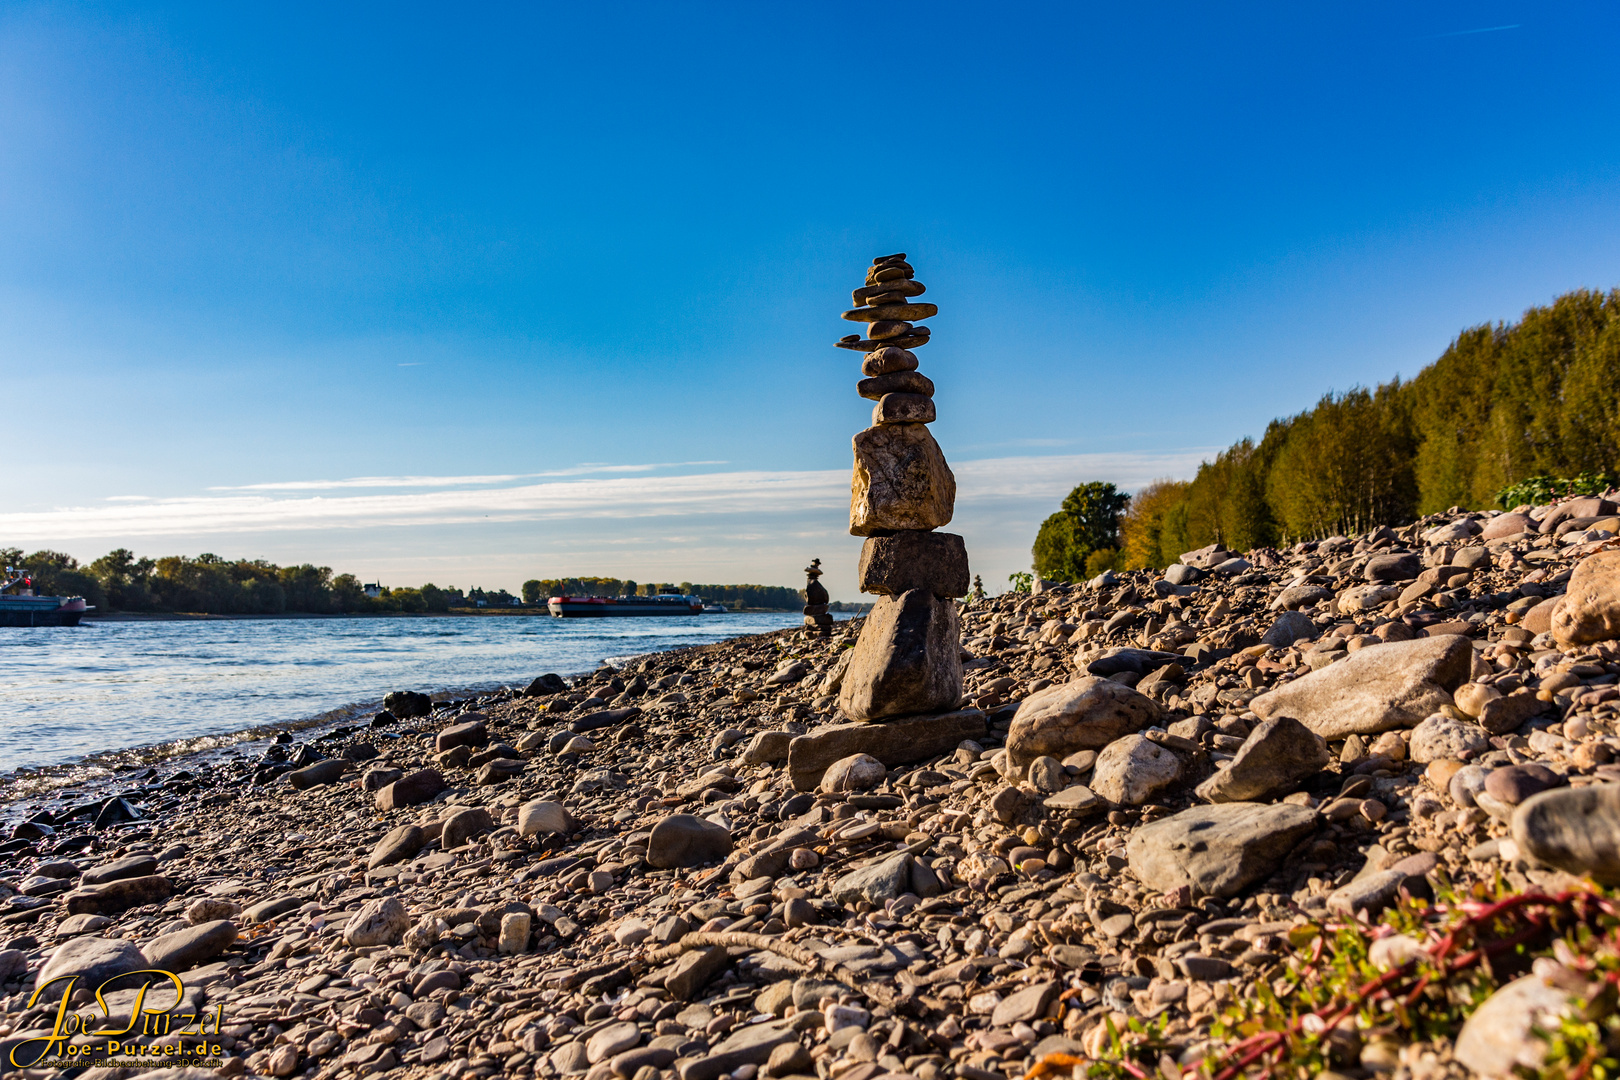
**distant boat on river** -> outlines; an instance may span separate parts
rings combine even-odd
[[[76,626],[84,614],[91,609],[83,597],[34,596],[31,578],[15,568],[7,566],[5,570],[5,580],[0,585],[0,626],[11,627],[54,626]]]
[[[572,618],[583,617],[674,616],[700,615],[706,611],[702,597],[669,593],[652,596],[588,597],[551,597],[547,602],[548,611],[553,617]]]

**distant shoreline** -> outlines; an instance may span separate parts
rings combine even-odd
[[[322,613],[237,614],[118,612],[90,613],[83,616],[81,622],[227,621],[374,619],[423,619],[469,617],[552,617],[547,610],[532,608],[514,609],[504,608],[460,609],[446,612],[378,612]],[[725,614],[783,613],[789,609],[735,608]]]

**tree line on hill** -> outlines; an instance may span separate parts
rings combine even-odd
[[[38,595],[82,596],[99,611],[167,613],[176,612],[222,615],[444,613],[457,609],[543,604],[546,598],[563,590],[579,595],[654,594],[677,585],[644,585],[608,578],[573,578],[560,581],[526,581],[520,598],[503,589],[458,589],[433,585],[373,589],[373,596],[356,576],[309,564],[283,567],[264,560],[226,559],[216,555],[139,557],[123,547],[84,565],[68,554],[47,549],[25,554],[20,548],[0,548],[0,566],[15,566],[30,578]],[[803,605],[801,594],[792,588],[750,585],[696,585],[681,582],[679,591],[738,606],[787,610]]]
[[[702,596],[705,600],[730,606],[777,610],[799,609],[805,602],[801,590],[780,586],[750,585],[710,585],[687,582],[639,584],[635,581],[608,577],[572,577],[563,579],[535,579],[524,582],[521,594],[525,603],[542,604],[551,596],[651,596],[670,592]]]
[[[1620,294],[1579,289],[1526,312],[1517,323],[1477,326],[1461,332],[1440,357],[1411,379],[1324,395],[1313,409],[1272,421],[1259,441],[1245,437],[1200,466],[1192,481],[1158,480],[1127,498],[1110,484],[1078,486],[1042,525],[1033,548],[1035,571],[1056,580],[1081,580],[1103,570],[1167,566],[1182,553],[1215,543],[1240,551],[1401,523],[1454,506],[1512,508],[1534,492],[1585,493],[1608,487],[1620,458]]]

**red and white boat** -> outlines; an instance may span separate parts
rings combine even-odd
[[[90,608],[83,597],[34,596],[31,578],[11,567],[6,567],[4,580],[0,582],[0,626],[17,627],[42,626],[77,626],[81,618]],[[16,594],[6,591],[17,587]]]

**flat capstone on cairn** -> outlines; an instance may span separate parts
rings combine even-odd
[[[805,590],[806,603],[803,608],[804,626],[814,634],[825,636],[830,634],[834,620],[829,612],[830,597],[825,587],[819,582],[819,578],[824,572],[821,567],[821,559],[815,558],[805,570],[807,577],[807,584]]]
[[[954,747],[960,740],[984,734],[983,712],[956,713],[964,697],[958,600],[970,591],[964,540],[958,535],[936,531],[953,518],[955,478],[927,426],[936,419],[933,382],[919,372],[915,349],[929,341],[929,330],[914,323],[937,314],[937,306],[914,299],[925,291],[903,253],[875,259],[843,319],[869,324],[867,337],[848,335],[837,346],[865,353],[858,393],[875,402],[871,427],[855,435],[849,532],[865,538],[858,570],[860,591],[878,596],[855,645],[839,692],[838,707],[847,719],[870,729],[852,737],[851,745],[891,766]],[[880,721],[887,731],[869,730]]]

